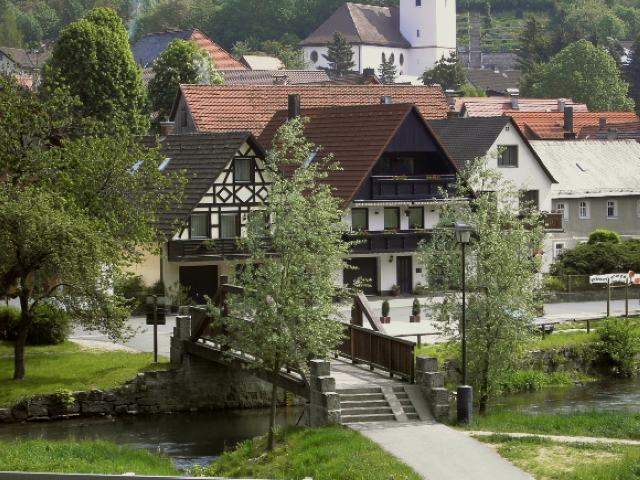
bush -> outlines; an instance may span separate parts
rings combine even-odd
[[[563,292],[566,290],[565,283],[560,278],[551,276],[547,276],[544,281],[544,287],[546,291],[553,292]]]
[[[598,229],[591,233],[589,237],[588,244],[593,245],[599,243],[619,244],[621,241],[620,235],[616,232],[610,230],[604,229]]]
[[[598,337],[597,348],[599,353],[606,358],[621,376],[630,377],[638,372],[640,365],[638,357],[640,353],[640,330],[625,319],[606,319],[597,330]]]
[[[71,321],[67,312],[63,309],[54,305],[48,304],[42,304],[35,308],[33,321],[28,331],[27,338],[27,345],[54,345],[62,343],[67,339],[71,331]],[[20,319],[20,310],[12,307],[3,307],[0,311],[0,339],[8,341],[14,341],[17,337],[17,330]]]
[[[382,317],[388,317],[389,315],[390,309],[390,305],[388,301],[386,300],[384,300],[382,304],[382,309],[381,307],[382,313]]]
[[[133,313],[137,313],[141,312],[146,301],[146,296],[148,295],[149,291],[141,276],[128,276],[118,279],[114,283],[114,293],[119,296],[125,298],[129,307]]]
[[[629,270],[640,271],[640,240],[628,240],[618,244],[601,242],[592,244],[584,244],[564,253],[559,261],[554,264],[551,271],[552,275],[590,275],[628,272]]]
[[[413,316],[417,316],[420,315],[421,311],[421,306],[419,301],[416,297],[413,302],[412,309],[412,314]]]

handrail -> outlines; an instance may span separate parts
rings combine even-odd
[[[375,317],[372,311],[369,303],[365,295],[360,292],[354,298],[354,303],[357,312],[359,312],[365,316],[369,322],[371,328],[375,331],[384,333],[385,329],[383,325],[378,318]],[[359,318],[360,323],[362,323],[362,317]]]

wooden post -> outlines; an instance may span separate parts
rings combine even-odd
[[[590,334],[591,332],[590,319],[588,319],[586,320],[587,324],[587,333]]]
[[[625,286],[625,317],[628,318],[629,316],[629,284],[628,282]]]
[[[353,328],[349,327],[350,337],[350,350],[352,363],[357,363],[355,357],[355,343],[354,332]]]
[[[611,280],[609,279],[607,283],[607,318],[610,318],[611,314]]]
[[[418,334],[420,335],[417,335],[417,346],[419,350],[421,347],[422,341],[421,343],[422,335]]]

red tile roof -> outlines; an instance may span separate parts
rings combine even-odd
[[[335,188],[334,194],[342,200],[343,206],[347,206],[358,192],[362,184],[407,116],[413,113],[420,117],[420,113],[414,105],[406,104],[380,105],[382,104],[319,108],[303,108],[300,115],[309,119],[309,123],[305,125],[305,138],[323,148],[317,154],[323,157],[331,153],[341,169],[337,171],[329,171],[326,181]],[[271,148],[274,137],[279,127],[287,121],[288,113],[285,109],[276,113],[265,128],[258,141],[267,150]],[[426,130],[431,132],[430,128],[421,117]]]
[[[529,139],[544,140],[565,139],[564,120],[564,113],[560,112],[551,112],[523,113],[513,112],[509,114]],[[601,118],[607,118],[607,122],[611,128],[616,124],[632,122],[639,122],[638,116],[632,112],[574,112],[574,131],[579,138],[584,127],[598,127]]]
[[[446,99],[441,88],[432,86],[383,85],[306,85],[260,86],[254,85],[228,86],[182,85],[178,98],[184,97],[197,130],[203,132],[249,130],[258,136],[277,111],[287,108],[289,94],[300,94],[303,108],[318,107],[379,104],[382,96],[392,96],[394,103],[411,103],[416,105],[425,118],[436,119],[446,118],[448,109]],[[176,102],[171,117],[175,117]]]
[[[522,112],[558,112],[560,102],[563,101],[565,105],[573,105],[576,112],[588,112],[587,105],[577,103],[570,99],[554,99],[518,98],[519,108],[516,110],[512,109],[511,101],[509,97],[501,97],[461,97],[455,99],[454,111],[470,117],[487,117]]]
[[[219,70],[247,70],[247,67],[238,60],[233,57],[225,50],[221,46],[214,42],[207,36],[197,29],[194,29],[189,39],[194,42],[207,51],[213,60],[215,65],[215,68]]]

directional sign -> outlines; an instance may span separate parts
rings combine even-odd
[[[628,273],[620,274],[615,274],[595,275],[590,277],[590,285],[596,285],[600,284],[603,285],[611,285],[620,284],[627,285],[632,283],[635,284],[640,284],[640,279],[633,271]]]

